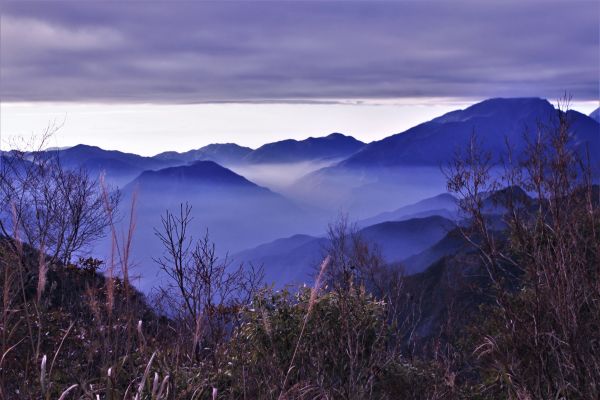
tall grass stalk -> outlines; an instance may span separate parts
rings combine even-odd
[[[330,256],[327,256],[321,264],[319,272],[312,289],[306,314],[305,314],[301,330],[297,341],[294,350],[289,366],[286,373],[278,399],[280,400],[285,398],[285,392],[289,376],[293,368],[299,347],[303,337],[307,323],[314,305],[316,301],[322,280],[325,272],[330,262]]]

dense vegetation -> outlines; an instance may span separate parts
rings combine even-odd
[[[297,398],[366,399],[592,399],[600,397],[600,193],[593,180],[598,178],[585,158],[569,150],[569,125],[563,112],[556,124],[540,127],[524,153],[507,159],[502,177],[493,174],[492,156],[481,151],[476,141],[447,168],[448,189],[460,197],[465,223],[449,234],[466,244],[453,255],[442,257],[421,274],[404,277],[400,267],[387,265],[378,254],[343,218],[329,227],[330,246],[312,287],[277,291],[261,284],[261,269],[248,266],[234,267],[218,256],[208,236],[194,242],[187,230],[193,210],[183,205],[177,213],[166,212],[156,232],[166,251],[158,262],[170,282],[147,298],[132,287],[128,256],[134,225],[134,207],[129,215],[117,214],[118,197],[83,171],[67,170],[41,153],[5,155],[0,177],[2,189],[1,291],[0,398],[213,399]],[[72,259],[76,251],[105,233],[112,239],[113,256],[110,260]],[[130,229],[121,236],[114,224],[128,220]]]

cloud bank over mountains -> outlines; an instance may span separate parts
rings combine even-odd
[[[355,99],[377,99],[439,97],[481,98],[495,96],[538,96],[555,98],[566,90],[578,100],[598,99],[599,53],[599,3],[594,1],[534,2],[514,4],[510,2],[280,2],[208,2],[146,3],[141,8],[137,2],[12,2],[3,4],[1,32],[2,101],[145,102],[171,103],[204,102],[322,102]]]

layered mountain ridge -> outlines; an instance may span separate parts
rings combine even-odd
[[[285,140],[266,144],[254,150],[233,143],[213,144],[182,153],[166,152],[147,157],[84,145],[50,151],[68,168],[85,168],[93,174],[105,174],[108,181],[122,188],[124,203],[138,196],[138,236],[147,254],[138,253],[149,260],[158,254],[153,228],[160,227],[160,215],[187,202],[193,207],[195,237],[208,230],[224,254],[231,250],[242,261],[265,264],[269,278],[279,283],[302,280],[320,260],[327,239],[320,234],[339,212],[348,213],[367,240],[378,245],[386,261],[393,263],[404,262],[410,273],[422,271],[432,261],[455,250],[460,243],[450,232],[459,218],[456,198],[444,192],[446,179],[440,168],[451,161],[459,149],[464,148],[475,133],[485,149],[498,159],[506,149],[508,139],[516,155],[524,150],[528,134],[536,133],[539,126],[555,124],[558,112],[548,101],[538,98],[498,99],[485,100],[463,110],[456,110],[384,139],[366,144],[350,136],[334,133],[327,136],[302,140]],[[589,149],[594,163],[600,155],[600,125],[594,118],[570,110],[566,115],[571,124],[572,144],[575,150]],[[262,177],[271,172],[284,184],[275,187]],[[294,168],[302,175],[296,180]]]

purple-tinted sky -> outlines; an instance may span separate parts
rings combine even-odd
[[[598,1],[520,1],[278,2],[102,2],[27,2],[2,2],[0,99],[4,102],[35,101],[186,103],[191,102],[309,102],[439,97],[473,99],[502,96],[539,96],[554,99],[566,90],[580,101],[599,99],[600,52],[599,47],[600,5]]]

